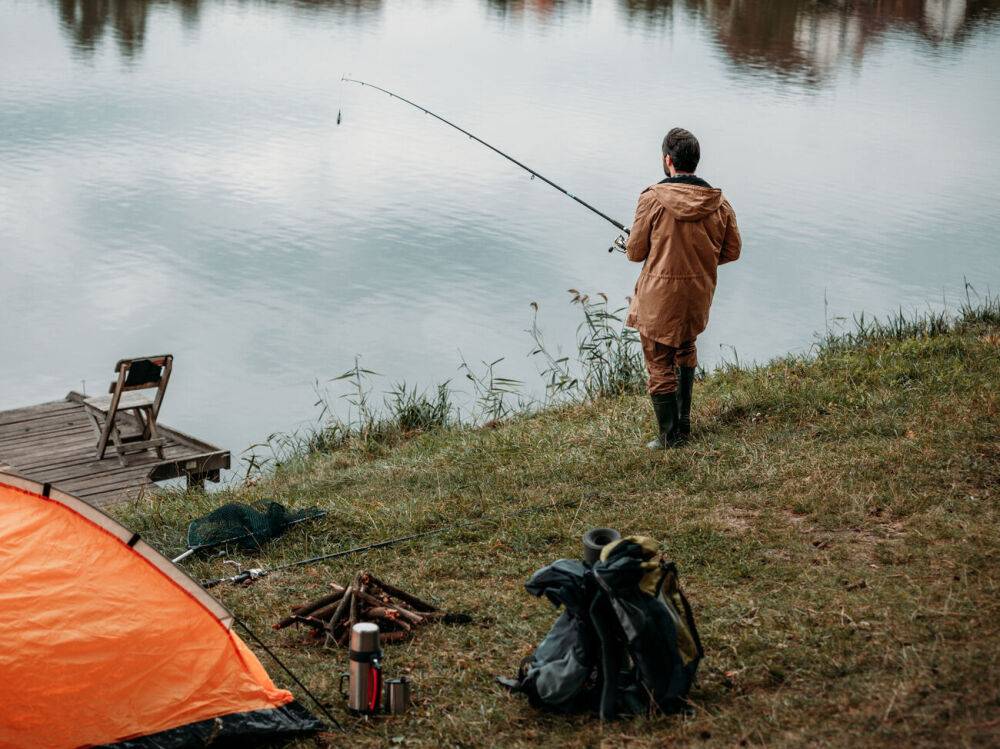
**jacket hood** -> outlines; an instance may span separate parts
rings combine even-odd
[[[723,197],[722,190],[715,188],[708,188],[695,185],[674,182],[672,183],[658,183],[650,188],[658,201],[665,209],[679,221],[699,221],[718,210],[722,203]]]

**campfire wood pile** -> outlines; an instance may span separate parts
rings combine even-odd
[[[323,640],[327,646],[347,646],[352,626],[359,622],[372,622],[379,626],[381,643],[399,642],[408,638],[415,627],[445,618],[446,614],[434,606],[377,578],[366,571],[358,573],[347,588],[331,582],[333,592],[309,603],[293,607],[290,615],[273,625],[273,629],[282,629],[297,623],[310,629],[310,636],[316,641]]]

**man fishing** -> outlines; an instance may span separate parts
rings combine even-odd
[[[648,373],[648,389],[658,425],[658,437],[647,444],[650,449],[662,449],[679,445],[689,437],[693,383],[697,363],[696,338],[706,327],[716,285],[718,265],[739,259],[741,240],[734,211],[721,192],[694,174],[700,159],[700,146],[694,135],[683,128],[673,128],[661,143],[665,179],[641,192],[625,252],[631,261],[644,262],[629,309],[627,324],[639,332]]]
[[[742,245],[733,210],[720,191],[694,175],[701,154],[697,139],[689,131],[676,127],[667,134],[662,145],[663,165],[667,178],[642,192],[627,243],[620,236],[608,252],[624,248],[630,261],[645,262],[631,302],[627,324],[639,330],[649,376],[648,386],[659,427],[659,436],[647,446],[658,449],[678,445],[690,435],[690,411],[696,359],[695,339],[706,327],[717,278],[717,265],[738,259]],[[525,164],[463,128],[399,94],[367,82],[346,77],[341,80],[380,91],[432,117],[485,146],[624,232],[629,233],[624,225]]]

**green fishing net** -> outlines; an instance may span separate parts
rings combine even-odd
[[[291,525],[307,520],[322,517],[326,513],[315,508],[291,511],[277,501],[260,502],[253,506],[242,503],[228,503],[191,522],[188,527],[187,542],[189,548],[209,547],[228,543],[237,544],[246,550],[252,550],[281,535]]]

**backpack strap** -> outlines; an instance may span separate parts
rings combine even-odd
[[[704,657],[704,651],[694,618],[692,609],[679,583],[679,576],[677,568],[674,562],[663,563],[662,567],[664,574],[657,587],[656,595],[659,596],[664,583],[671,575],[676,588],[677,593],[682,605],[684,618],[695,645],[697,654],[699,660]]]
[[[590,610],[590,620],[600,642],[600,670],[602,682],[599,710],[600,721],[609,721],[615,719],[619,675],[624,654],[622,643],[616,635],[617,623],[608,594],[604,591],[598,591],[594,597]]]

